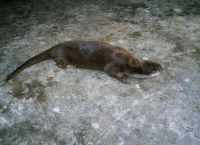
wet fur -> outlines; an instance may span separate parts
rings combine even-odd
[[[101,70],[105,72],[109,75],[123,82],[128,76],[131,73],[148,75],[161,70],[161,65],[157,63],[150,61],[143,61],[136,58],[135,56],[125,49],[117,46],[114,46],[104,42],[94,41],[68,41],[56,45],[49,49],[31,58],[24,63],[20,66],[13,72],[7,76],[6,81],[11,79],[19,73],[26,68],[31,66],[35,64],[46,60],[50,60],[50,59],[55,61],[57,66],[64,69],[67,65],[71,65],[76,66],[80,68],[92,69]]]

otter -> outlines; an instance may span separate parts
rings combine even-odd
[[[67,41],[56,45],[37,55],[31,58],[25,62],[14,71],[6,77],[6,81],[8,81],[14,77],[23,70],[28,67],[46,60],[51,60],[55,61],[56,65],[61,68],[66,68],[68,64],[75,66],[79,68],[92,69],[104,71],[106,73],[110,76],[122,82],[126,80],[131,73],[137,74],[150,75],[163,69],[160,64],[152,61],[144,60],[140,60],[134,56],[134,55],[124,48],[112,45],[108,43],[99,41],[81,41],[75,40],[73,41]]]

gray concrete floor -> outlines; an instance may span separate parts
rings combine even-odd
[[[58,43],[63,41],[76,39],[93,40],[102,40],[120,46],[127,48],[140,58],[155,60],[162,64],[164,70],[158,77],[143,80],[130,78],[130,84],[123,84],[106,75],[105,73],[96,71],[79,69],[70,67],[65,70],[56,67],[54,62],[48,61],[35,65],[19,74],[17,78],[9,83],[5,84],[0,87],[0,106],[3,111],[0,115],[0,144],[3,145],[200,145],[200,16],[173,16],[162,18],[156,16],[152,16],[148,9],[143,8],[139,8],[132,14],[130,9],[121,9],[119,6],[112,9],[107,9],[94,4],[81,4],[81,5],[70,7],[57,12],[34,11],[27,19],[15,14],[11,15],[5,18],[5,22],[0,28],[0,74],[1,80],[19,65],[29,58]],[[12,10],[4,8],[3,10],[12,14]]]

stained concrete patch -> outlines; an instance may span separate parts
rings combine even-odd
[[[45,86],[40,82],[36,80],[34,80],[28,83],[24,83],[24,82],[18,80],[14,80],[11,84],[12,89],[11,87],[12,92],[11,92],[13,96],[19,99],[31,99],[29,98],[35,99],[40,102],[44,102],[47,98],[47,96],[45,94]]]

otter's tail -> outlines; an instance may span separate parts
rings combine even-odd
[[[51,59],[50,52],[50,50],[47,50],[31,58],[25,62],[14,71],[10,74],[9,74],[5,80],[6,81],[8,81],[14,77],[19,73],[24,70],[24,69],[33,65],[49,59]]]

